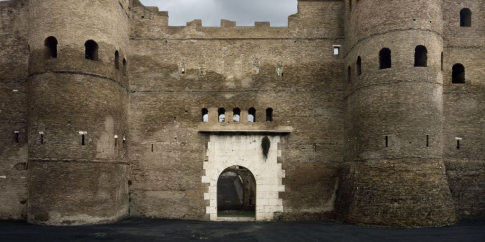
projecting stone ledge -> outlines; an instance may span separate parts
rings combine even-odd
[[[289,134],[293,131],[289,130],[199,130],[199,133],[216,134],[266,134],[287,135]]]
[[[250,125],[246,124],[201,124],[198,128],[198,133],[213,134],[269,134],[284,135],[288,135],[293,132],[293,128],[289,126],[275,126],[263,124],[254,124]]]

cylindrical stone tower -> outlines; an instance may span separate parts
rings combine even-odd
[[[447,180],[442,156],[443,152],[443,82],[441,62],[441,54],[443,50],[441,0],[390,1],[386,0],[346,0],[346,13],[345,76],[344,80],[345,142],[344,169],[341,177],[337,199],[337,213],[346,222],[388,226],[435,226],[451,224],[456,221],[454,208]]]
[[[29,0],[30,30],[29,42],[30,52],[28,85],[29,91],[29,186],[28,221],[32,223],[55,225],[76,225],[102,223],[115,221],[127,215],[129,203],[127,177],[128,164],[125,160],[125,145],[124,138],[128,133],[127,121],[128,81],[126,69],[129,35],[128,0]]]

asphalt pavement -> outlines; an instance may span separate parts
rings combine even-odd
[[[23,242],[66,241],[73,242],[96,241],[114,241],[118,242],[131,241],[141,242],[146,241],[215,241],[248,242],[256,241],[265,242],[299,241],[304,242],[358,242],[362,241],[379,242],[383,241],[406,242],[485,242],[485,220],[473,221],[463,221],[456,225],[438,228],[415,228],[411,229],[389,228],[374,228],[343,224],[335,222],[271,222],[267,223],[251,222],[246,223],[224,222],[210,222],[146,219],[129,219],[115,224],[89,226],[67,227],[57,227],[33,225],[24,222],[14,221],[0,221],[0,242],[18,241]]]

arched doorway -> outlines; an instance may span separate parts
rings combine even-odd
[[[224,170],[218,178],[217,187],[217,213],[219,218],[244,218],[253,219],[255,218],[256,198],[256,181],[252,173],[247,168],[240,166],[233,166]]]

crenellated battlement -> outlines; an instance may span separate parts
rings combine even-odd
[[[313,0],[299,1],[298,6],[298,13],[292,15],[288,17],[288,27],[273,27],[270,22],[255,22],[253,26],[237,26],[237,22],[229,20],[222,19],[219,27],[209,27],[203,26],[202,20],[198,19],[189,22],[184,26],[169,26],[169,13],[164,11],[159,11],[159,7],[147,7],[140,3],[139,0],[135,0],[132,4],[132,30],[131,37],[134,38],[234,38],[276,38],[280,39],[287,38],[343,38],[343,21],[341,12],[343,9],[343,2],[338,0],[329,1]]]

